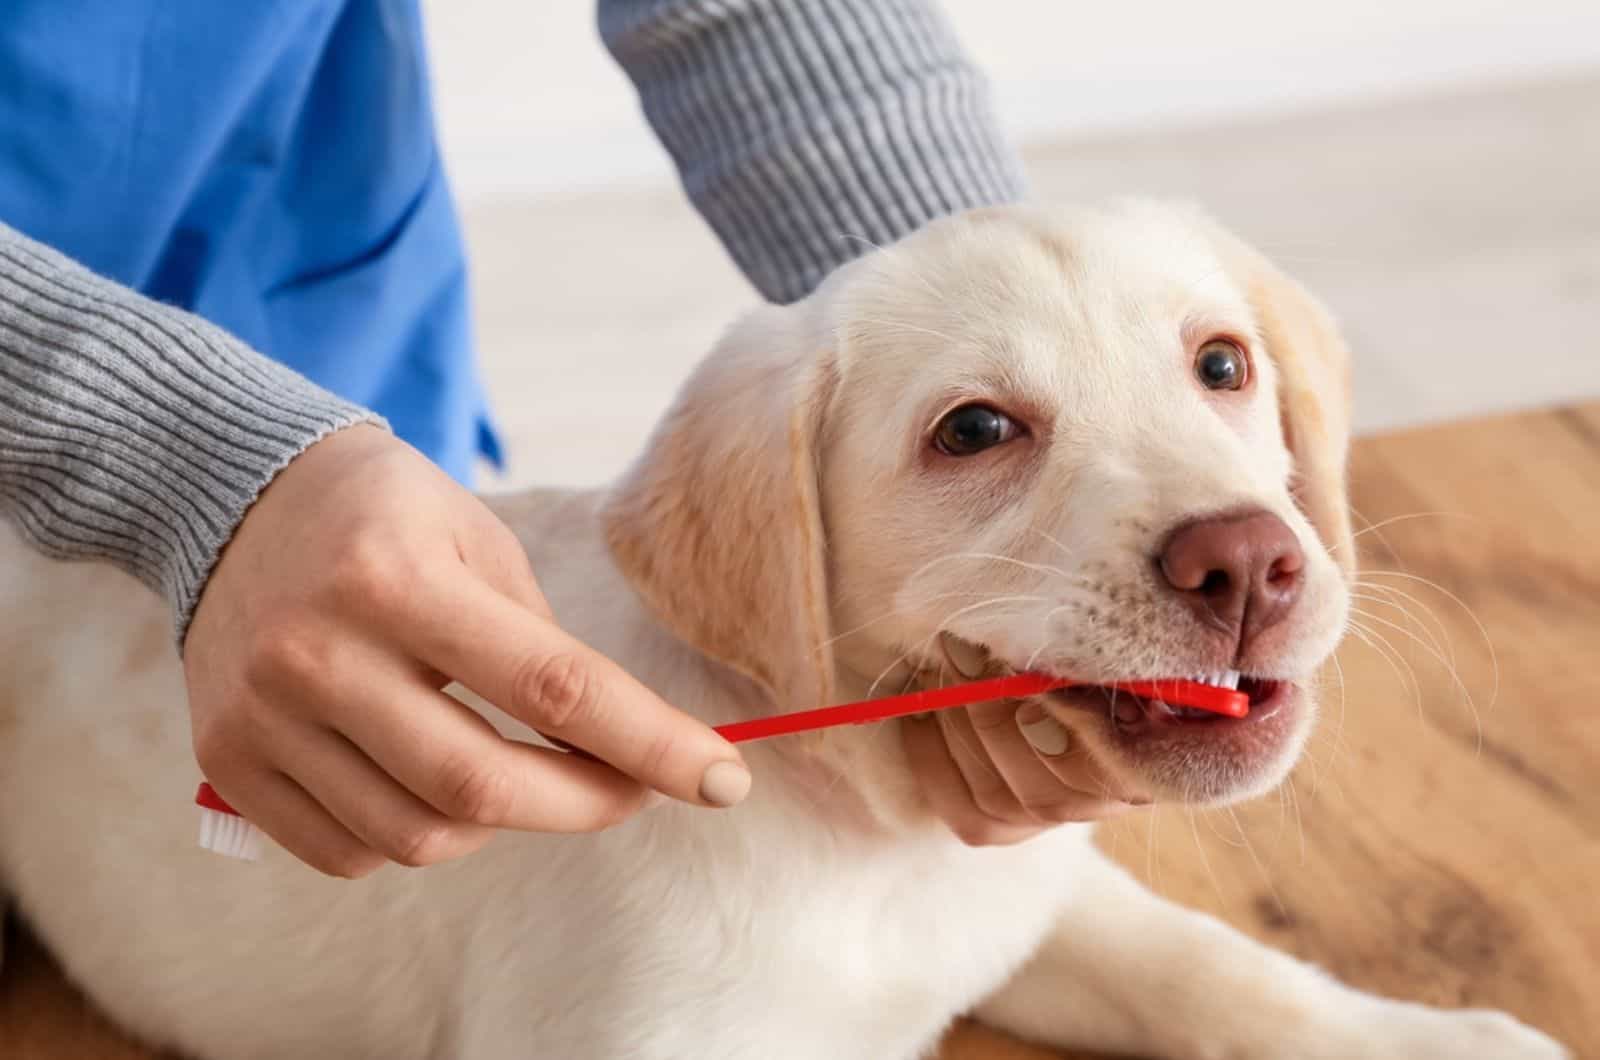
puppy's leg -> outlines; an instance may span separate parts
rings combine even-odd
[[[1483,1010],[1451,1011],[1383,999],[1347,987],[1310,966],[1260,944],[1216,920],[1157,898],[1098,852],[1089,851],[1076,899],[1034,959],[975,1013],[991,1025],[1047,1045],[1188,1060],[1377,1060],[1558,1060],[1568,1055],[1558,1044],[1501,1013]]]

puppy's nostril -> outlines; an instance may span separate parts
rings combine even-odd
[[[1198,588],[1199,593],[1209,597],[1225,596],[1230,591],[1231,581],[1227,572],[1219,569],[1214,569],[1207,572]]]
[[[1282,558],[1273,563],[1267,573],[1267,582],[1276,587],[1286,587],[1294,583],[1300,575],[1300,567],[1298,563],[1291,563]]]

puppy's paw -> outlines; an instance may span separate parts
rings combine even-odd
[[[1553,1039],[1503,1012],[1488,1009],[1446,1010],[1389,1001],[1381,1018],[1370,1025],[1372,1047],[1361,1055],[1411,1060],[1572,1060],[1572,1054]]]

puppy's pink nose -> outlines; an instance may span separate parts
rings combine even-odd
[[[1168,584],[1202,621],[1231,636],[1243,655],[1259,635],[1283,620],[1298,597],[1303,583],[1304,555],[1293,532],[1280,518],[1262,509],[1199,520],[1179,527],[1165,542],[1158,563]]]

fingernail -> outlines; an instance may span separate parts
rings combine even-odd
[[[707,769],[702,778],[699,789],[700,798],[708,804],[719,807],[731,807],[744,799],[751,787],[752,779],[748,770],[738,762],[724,760],[715,763]]]
[[[1070,738],[1066,727],[1046,714],[1037,720],[1023,721],[1019,716],[1019,726],[1027,742],[1039,753],[1048,757],[1056,757],[1065,753],[1070,745]]]

